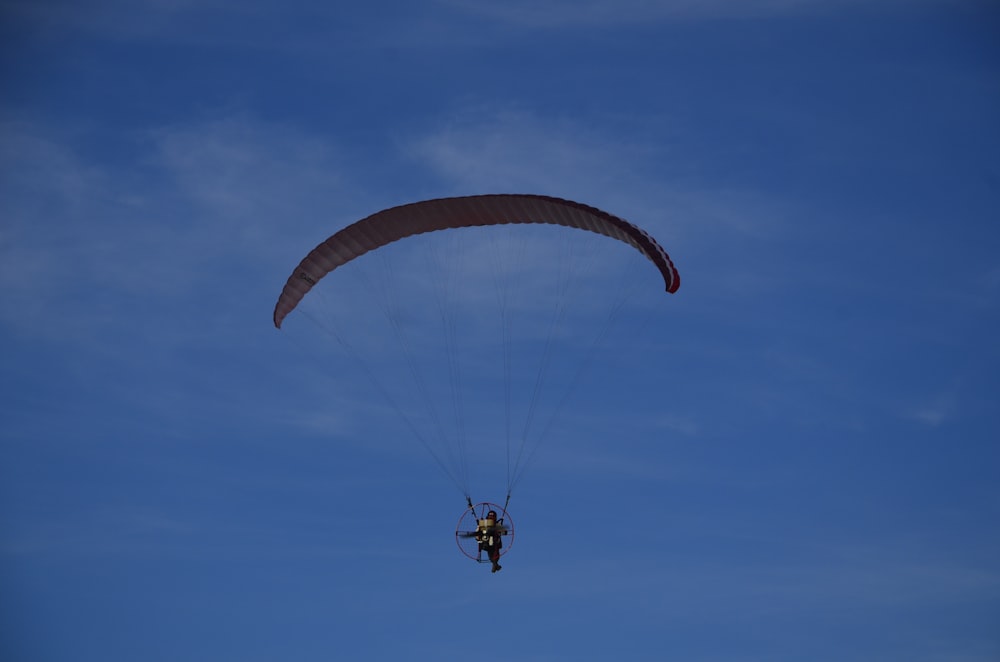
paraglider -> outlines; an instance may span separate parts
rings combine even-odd
[[[679,274],[663,247],[641,228],[607,212],[573,201],[533,194],[491,194],[428,200],[385,209],[344,227],[314,248],[292,271],[273,310],[273,323],[278,329],[325,277],[370,253],[381,254],[391,244],[427,234],[446,235],[445,230],[508,227],[516,238],[511,251],[521,264],[523,253],[544,252],[545,246],[514,229],[535,226],[563,227],[552,245],[566,245],[578,229],[588,236],[602,235],[634,249],[658,270],[667,293],[677,292],[680,282]],[[509,298],[505,290],[498,292],[499,321],[480,325],[496,327],[503,339],[502,368],[506,417],[507,492],[504,507],[487,501],[473,506],[467,477],[469,461],[464,420],[460,411],[455,416],[454,432],[446,430],[437,400],[431,395],[433,380],[421,377],[416,366],[422,350],[404,336],[412,319],[396,311],[396,303],[386,304],[386,317],[409,355],[402,362],[415,376],[415,386],[406,393],[425,400],[428,414],[419,416],[409,415],[388,388],[375,376],[366,350],[344,340],[345,333],[330,331],[361,362],[383,396],[406,423],[412,433],[464,494],[468,506],[456,529],[456,539],[463,554],[480,562],[490,562],[493,572],[500,570],[499,557],[509,552],[513,538],[513,522],[507,510],[512,489],[537,447],[527,450],[529,438],[539,440],[548,434],[556,415],[537,433],[537,401],[553,349],[560,339],[555,323],[561,321],[578,330],[587,326],[566,322],[567,301],[559,301],[547,337],[537,341],[534,327],[523,345],[539,345],[538,376],[523,381],[531,393],[526,425],[519,435],[511,431],[512,393],[520,387],[511,371],[512,353],[521,345],[511,339],[510,322],[512,304],[523,305],[548,284],[546,275],[533,276],[525,287],[526,294]],[[474,334],[457,331],[453,320],[445,319],[443,331],[415,332],[421,343],[429,336],[440,336],[447,346],[444,372],[453,403],[458,410],[469,386],[453,354],[462,342],[469,343]],[[341,328],[350,326],[353,313],[343,296],[327,304],[329,317]],[[399,281],[437,280],[407,263],[406,275],[391,275],[395,280],[381,286],[391,294]],[[403,299],[424,311],[433,308],[420,291]],[[580,271],[585,274],[595,272],[604,254],[600,254],[584,261]],[[474,248],[464,247],[459,253],[472,259],[477,269],[490,260],[477,258]],[[614,303],[604,325],[610,324],[621,304]],[[565,403],[571,386],[553,406],[557,411]],[[459,298],[450,291],[436,300],[443,310],[442,299]],[[431,432],[421,431],[419,421],[426,417]],[[556,285],[565,300],[569,286]],[[477,371],[484,360],[483,355],[476,355]],[[540,274],[547,265],[544,258],[539,258]],[[461,283],[472,282],[465,275]],[[598,341],[605,331],[598,329]],[[387,277],[379,272],[378,281]]]

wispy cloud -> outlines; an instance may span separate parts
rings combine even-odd
[[[197,206],[200,213],[230,226],[237,235],[263,227],[280,228],[284,221],[308,211],[314,213],[337,195],[343,186],[340,161],[328,143],[283,126],[237,116],[208,121],[198,124],[163,128],[151,132],[153,152],[151,161],[173,177],[179,196]]]
[[[819,14],[846,8],[872,6],[858,0],[747,0],[739,3],[726,0],[562,0],[540,3],[523,0],[501,3],[490,2],[486,0],[438,0],[443,4],[463,11],[521,27],[539,29],[570,29],[586,27],[617,25],[641,25],[656,22],[753,18],[809,13]],[[902,6],[907,4],[901,0],[882,0],[880,4]]]
[[[5,222],[0,241],[0,280],[7,303],[2,312],[7,323],[37,328],[60,329],[75,318],[80,321],[115,306],[114,298],[170,297],[206,287],[206,278],[229,279],[236,273],[259,273],[260,260],[280,262],[280,246],[286,243],[289,256],[302,249],[301,239],[287,230],[309,223],[341,187],[334,157],[308,137],[274,126],[243,119],[229,119],[182,127],[168,127],[135,138],[131,159],[123,163],[91,161],[77,150],[72,141],[42,126],[9,122],[2,127],[3,214]],[[106,305],[82,310],[74,303],[73,293],[88,288],[101,289]]]
[[[955,394],[945,393],[929,399],[918,405],[911,406],[903,410],[902,417],[935,429],[954,417],[957,409]]]
[[[443,125],[431,129],[424,135],[413,140],[409,148],[413,158],[427,165],[456,190],[488,192],[530,192],[581,198],[621,187],[628,179],[634,163],[647,150],[638,143],[604,135],[577,120],[541,117],[529,110],[512,108],[504,110],[468,108]]]
[[[107,286],[113,282],[116,262],[112,257],[110,247],[119,228],[106,212],[115,205],[109,189],[114,178],[100,165],[88,162],[58,138],[31,124],[16,122],[0,124],[0,187],[0,214],[4,219],[0,243],[0,293],[5,302],[0,317],[8,324],[35,327],[39,318],[46,317],[51,324],[38,327],[74,325],[68,310],[74,308],[72,295],[89,283],[95,286]]]

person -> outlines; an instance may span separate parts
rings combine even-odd
[[[490,509],[485,519],[479,519],[476,535],[479,552],[487,552],[488,557],[492,564],[492,573],[498,572],[503,567],[499,564],[500,552],[502,545],[502,534],[504,530],[502,521],[498,521],[496,512]]]

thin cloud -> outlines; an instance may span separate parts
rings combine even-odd
[[[192,125],[165,128],[152,132],[153,162],[172,175],[182,197],[198,206],[203,214],[231,224],[236,232],[245,233],[250,229],[280,226],[276,220],[321,207],[343,186],[342,166],[325,142],[281,126],[239,117],[230,117]]]
[[[471,14],[520,27],[535,29],[573,29],[584,27],[632,26],[667,22],[776,17],[800,14],[824,14],[845,9],[870,7],[872,3],[859,0],[746,0],[739,2],[724,0],[562,0],[542,3],[521,0],[499,3],[486,0],[438,0],[441,4]],[[881,0],[880,5],[897,6],[912,5],[901,0]]]
[[[684,437],[697,437],[701,429],[701,424],[690,417],[691,416],[669,413],[663,413],[653,418],[653,425],[661,430]]]
[[[903,411],[903,417],[907,419],[932,428],[937,428],[954,418],[957,407],[955,395],[949,394],[942,394],[919,405],[910,407]]]
[[[90,319],[89,324],[110,324],[101,311],[116,308],[116,298],[125,297],[140,302],[157,296],[163,305],[187,292],[205,287],[206,279],[239,273],[260,274],[261,260],[277,269],[285,245],[288,264],[303,245],[292,229],[308,223],[342,187],[334,157],[310,138],[273,126],[239,118],[157,130],[134,142],[133,161],[124,164],[96,163],[80,153],[69,139],[39,125],[8,123],[1,127],[4,150],[0,157],[5,193],[1,205],[5,223],[0,239],[0,281],[6,303],[1,314],[9,325],[57,330]],[[80,309],[73,294],[87,288],[99,289],[106,305]],[[275,276],[275,297],[283,277]]]
[[[423,163],[456,190],[488,192],[534,192],[567,197],[612,188],[613,182],[626,180],[625,174],[639,149],[637,145],[624,146],[620,136],[614,140],[593,131],[576,121],[543,119],[531,112],[516,109],[484,113],[469,108],[447,124],[433,129],[413,141],[407,148],[412,158]]]

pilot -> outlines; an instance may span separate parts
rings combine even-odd
[[[480,552],[487,552],[488,557],[492,564],[492,573],[499,571],[502,567],[499,563],[500,551],[502,547],[502,541],[501,537],[504,530],[502,522],[498,522],[496,511],[490,510],[485,519],[479,519],[476,537]]]

